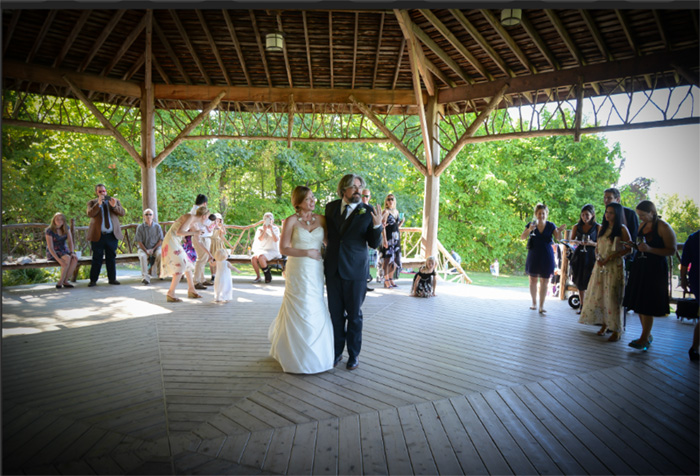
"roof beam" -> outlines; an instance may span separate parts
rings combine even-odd
[[[357,59],[357,44],[359,21],[359,13],[355,11],[355,24],[354,31],[353,54],[352,78],[351,83],[351,89],[355,88],[356,63]]]
[[[106,26],[105,26],[97,40],[94,42],[93,46],[78,68],[77,72],[81,73],[85,71],[96,54],[104,43],[126,11],[127,10],[117,10]]]
[[[380,18],[380,24],[376,51],[375,56],[375,63],[374,67],[372,83],[371,88],[373,89],[375,88],[376,80],[379,64],[379,60],[383,33],[383,29],[385,17],[385,13],[383,11]]]
[[[67,76],[63,76],[63,79],[77,97],[90,111],[104,127],[110,130],[112,135],[117,141],[139,164],[144,165],[142,157],[140,155],[135,149],[123,136],[116,128],[95,106],[82,92],[80,88],[70,80]]]
[[[399,50],[398,59],[396,65],[393,82],[392,83],[392,90],[395,90],[398,77],[400,70],[400,68],[404,54],[404,50],[406,45],[406,38],[402,36],[402,38]]]
[[[79,19],[75,24],[71,32],[66,39],[60,53],[55,59],[53,63],[53,67],[58,67],[62,63],[75,40],[90,16],[91,10],[83,10],[81,15]]]
[[[158,73],[166,84],[172,84],[172,82],[165,71],[163,69],[156,59],[154,55],[152,58],[152,63]]]
[[[614,57],[608,49],[603,39],[602,35],[595,22],[592,15],[589,10],[584,9],[580,9],[579,12],[584,20],[588,28],[594,39],[594,40],[600,51],[603,54],[607,61],[614,61]]]
[[[579,65],[586,66],[587,62],[566,29],[562,21],[554,11],[550,9],[545,9],[544,11],[559,35],[563,40],[568,49]]]
[[[409,58],[415,58],[415,62],[425,85],[429,95],[435,95],[435,90],[434,82],[426,63],[427,59],[417,41],[413,32],[412,25],[409,14],[404,10],[395,9],[394,12],[396,18],[401,28],[407,43],[408,47]]]
[[[561,69],[561,66],[540,36],[534,26],[523,12],[521,20],[521,24],[526,32],[540,51],[547,61],[552,67],[553,69],[557,70]]]
[[[443,37],[445,37],[454,48],[476,69],[480,72],[482,76],[489,80],[493,80],[493,76],[488,71],[478,60],[456,37],[445,24],[440,21],[430,10],[422,9],[420,11],[423,15]]]
[[[261,37],[257,25],[257,21],[253,10],[249,10],[249,14],[252,22],[253,29],[261,60],[263,64],[264,69],[267,81],[269,87],[272,87],[272,84],[266,57],[265,53],[265,49],[261,41]]]
[[[221,70],[227,85],[232,85],[231,81],[225,66],[218,49],[201,10],[197,8],[195,11],[199,21],[207,38],[210,47],[216,59],[220,69]]]
[[[419,68],[418,66],[419,60],[418,51],[420,47],[416,40],[409,41],[409,58],[411,66],[411,72],[418,114],[423,142],[424,155],[427,166],[427,174],[432,176],[433,165],[432,160],[431,137],[428,125],[421,87]],[[405,16],[403,21],[407,21],[408,12],[401,12]]]
[[[302,9],[302,15],[304,31],[306,51],[306,54],[310,86],[313,90],[314,87],[313,82],[313,75],[311,59],[310,44],[309,40],[307,20],[306,15],[306,11]]]
[[[34,57],[41,46],[46,35],[57,13],[57,10],[50,10],[43,24],[41,29],[36,36],[35,41],[26,59],[26,63],[31,63]]]
[[[671,53],[665,51],[648,55],[610,63],[600,63],[582,67],[508,79],[509,87],[508,94],[520,93],[576,85],[580,81],[585,84],[662,72],[674,71],[675,66],[696,65],[700,50],[695,48]],[[447,103],[494,96],[506,81],[506,79],[497,80],[490,83],[483,83],[470,86],[461,86],[447,90],[439,90],[438,103]]]
[[[631,29],[623,12],[619,9],[615,9],[615,13],[619,21],[631,49],[636,56],[640,56],[640,53],[636,46],[634,39],[632,35]]]
[[[223,17],[225,21],[231,38],[238,56],[239,63],[241,67],[245,77],[248,86],[251,88],[252,84],[246,65],[242,52],[239,41],[236,34],[234,26],[229,15],[228,10],[223,9],[222,12]]]
[[[187,33],[178,16],[177,10],[170,10],[169,12],[178,31],[187,48],[189,51],[192,58],[196,64],[205,81],[207,85],[212,85],[212,83],[192,44]]]
[[[497,65],[500,69],[510,77],[514,77],[515,73],[511,69],[500,56],[491,46],[460,10],[456,9],[450,9],[449,11],[457,21],[470,35],[476,42]],[[488,79],[492,80],[493,76]]]
[[[178,56],[173,49],[159,25],[154,15],[153,20],[153,27],[162,44],[165,48],[173,63],[181,75],[183,79],[186,84],[192,84],[192,82],[178,58]]]
[[[3,56],[4,56],[14,33],[22,10],[20,9],[15,9],[12,15],[9,26],[6,30],[5,35],[3,49]]]
[[[287,41],[283,41],[283,53],[285,64],[288,79],[289,87],[293,89],[293,83],[290,65],[289,62],[288,54]],[[277,15],[277,25],[279,32],[284,33],[283,27],[281,19],[281,15]]]
[[[332,17],[332,11],[328,11],[329,17],[328,16],[329,29],[329,45],[330,67],[330,80],[331,88],[334,88],[334,75],[333,52],[333,40]]]
[[[497,32],[523,65],[533,74],[537,74],[537,69],[529,60],[499,21],[490,10],[485,9],[481,9],[480,12]]]
[[[148,15],[145,13],[138,25],[131,31],[119,49],[113,56],[109,64],[104,68],[100,74],[104,76],[108,75],[114,67],[120,60],[136,39],[141,32],[145,29],[147,23]]]
[[[473,85],[475,82],[445,51],[441,49],[434,40],[417,25],[415,23],[411,23],[412,30],[416,37],[432,51],[451,69],[461,78],[466,82]]]
[[[655,9],[656,10],[652,10],[652,13],[654,17],[655,22],[659,31],[660,36],[662,41],[664,45],[664,48],[669,49],[669,45],[668,40],[663,27],[660,16],[659,11]]]

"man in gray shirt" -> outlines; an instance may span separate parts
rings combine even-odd
[[[146,285],[150,284],[150,280],[149,263],[157,272],[160,277],[161,246],[163,239],[163,234],[161,226],[153,221],[153,211],[150,209],[146,209],[143,214],[145,222],[138,225],[134,239],[138,247],[138,255],[141,267],[142,275],[142,283]]]

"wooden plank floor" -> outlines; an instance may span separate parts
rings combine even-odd
[[[204,299],[165,303],[166,281],[143,287],[136,278],[123,278],[121,287],[102,285],[88,289],[85,282],[71,290],[57,290],[50,284],[3,288],[2,393],[3,474],[699,474],[699,424],[698,365],[687,360],[694,325],[671,316],[654,320],[654,345],[644,354],[625,345],[641,331],[637,317],[630,314],[623,340],[615,344],[595,335],[596,328],[578,324],[575,312],[563,301],[548,299],[546,318],[528,309],[528,291],[442,283],[434,300],[407,298],[408,278],[397,289],[369,292],[365,304],[364,337],[359,369],[350,373],[342,366],[322,374],[305,376],[285,374],[268,353],[267,330],[279,308],[285,284],[279,277],[270,285],[253,284],[236,276],[234,302],[214,304],[212,291],[204,291]]]

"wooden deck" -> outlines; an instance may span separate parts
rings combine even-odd
[[[563,301],[549,298],[546,318],[528,309],[528,290],[509,290],[452,284],[440,285],[436,300],[407,298],[408,280],[403,278],[398,289],[369,292],[365,305],[364,341],[359,370],[349,372],[342,366],[317,376],[286,375],[268,353],[267,329],[275,316],[283,294],[283,281],[276,277],[271,285],[257,285],[235,276],[235,302],[215,304],[212,291],[205,291],[203,300],[165,303],[166,281],[143,287],[136,278],[121,278],[122,286],[77,287],[66,291],[43,284],[3,289],[2,394],[3,474],[692,474],[699,474],[699,412],[698,365],[687,360],[694,325],[671,317],[655,319],[653,346],[644,354],[626,345],[641,329],[635,315],[628,317],[628,331],[618,344],[595,335],[596,328],[579,324],[573,310]]]

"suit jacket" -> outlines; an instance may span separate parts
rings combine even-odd
[[[346,220],[340,215],[342,200],[338,199],[328,204],[325,209],[325,213],[328,236],[328,241],[325,259],[325,272],[327,276],[333,276],[337,271],[342,279],[351,280],[366,280],[369,256],[367,247],[377,248],[381,241],[382,226],[375,229],[371,215],[373,208],[360,202],[355,208],[350,216]]]
[[[631,237],[631,241],[635,242],[638,234],[639,222],[638,217],[635,211],[627,207],[623,207],[624,214],[624,218],[623,223],[627,227]]]
[[[87,240],[91,242],[95,242],[99,241],[101,237],[102,215],[100,206],[98,204],[98,199],[96,198],[89,201],[87,205],[87,214],[90,218],[90,221],[87,234]],[[123,240],[123,235],[121,229],[119,217],[125,215],[125,211],[121,205],[120,201],[117,198],[115,207],[113,207],[107,203],[109,209],[110,217],[113,227],[115,237],[119,240]]]

